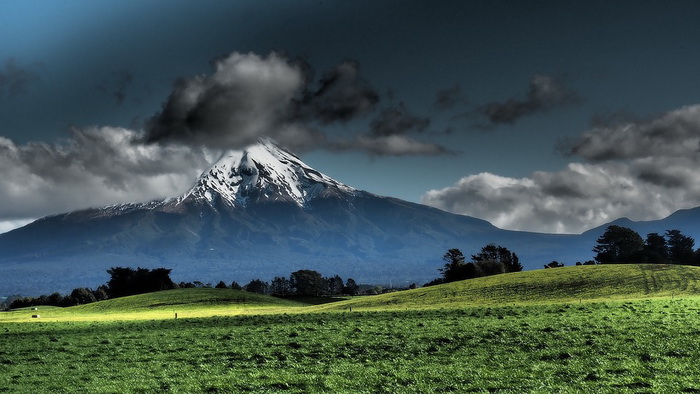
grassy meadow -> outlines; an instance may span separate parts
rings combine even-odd
[[[221,289],[184,289],[116,299],[78,307],[15,311],[0,314],[0,391],[11,392],[278,392],[543,392],[700,392],[700,293],[696,285],[700,270],[695,267],[629,265],[621,266],[582,266],[500,275],[427,288],[316,305]],[[31,319],[31,313],[42,315],[40,319]]]

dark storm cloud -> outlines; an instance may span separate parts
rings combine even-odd
[[[428,134],[427,129],[430,124],[430,118],[415,115],[408,110],[403,103],[399,104],[382,109],[370,123],[370,127],[368,132],[356,134],[350,138],[330,141],[326,141],[324,148],[337,151],[360,151],[365,152],[372,156],[407,156],[416,155],[429,156],[457,154],[457,152],[435,143],[417,140],[409,135],[421,133]]]
[[[359,63],[352,61],[346,61],[336,66],[314,85],[310,65],[300,60],[291,61],[279,54],[272,53],[265,57],[250,53],[246,54],[234,53],[214,63],[215,71],[210,75],[200,75],[180,80],[159,112],[147,124],[145,141],[149,143],[172,142],[215,148],[242,148],[262,137],[270,137],[291,150],[300,151],[313,149],[358,150],[373,155],[432,155],[448,152],[435,144],[418,141],[403,135],[410,132],[423,132],[430,120],[413,115],[401,105],[388,108],[382,111],[371,124],[366,132],[355,132],[348,136],[333,136],[311,126],[315,124],[326,125],[338,122],[345,123],[373,112],[380,99],[379,94],[359,76]]]
[[[460,86],[455,84],[454,86],[437,92],[433,104],[435,108],[442,110],[448,110],[457,107],[458,105],[462,105],[467,104],[467,101],[463,94]]]
[[[523,117],[549,111],[555,108],[568,106],[580,102],[580,99],[575,92],[551,76],[545,75],[534,75],[530,82],[529,88],[524,99],[516,97],[514,97],[502,102],[492,102],[479,106],[473,113],[480,118],[486,117],[487,123],[484,127],[507,123],[508,124],[513,124]]]
[[[346,122],[366,113],[371,112],[379,101],[379,94],[366,82],[359,77],[359,63],[355,61],[345,61],[335,67],[320,80],[318,90],[311,92],[307,92],[299,107],[301,113],[325,124],[329,124],[337,121]]]
[[[254,54],[233,54],[216,62],[214,74],[180,79],[163,107],[147,124],[146,142],[172,141],[194,145],[201,145],[220,148],[241,148],[264,136],[276,137],[293,127],[297,133],[303,132],[294,123],[294,103],[307,82],[302,69],[276,53],[264,57]]]
[[[377,136],[383,136],[400,135],[412,132],[424,132],[430,124],[430,119],[426,117],[420,117],[413,114],[408,111],[402,102],[399,105],[386,108],[381,111],[378,115],[370,124],[370,130],[372,135]]]
[[[9,98],[14,98],[22,94],[26,91],[28,85],[39,80],[40,77],[36,70],[40,66],[36,64],[29,66],[19,64],[13,57],[5,60],[4,64],[0,70],[0,99]]]

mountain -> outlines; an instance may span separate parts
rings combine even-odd
[[[286,276],[297,269],[315,269],[325,275],[337,274],[344,278],[352,277],[359,282],[403,285],[430,280],[438,276],[443,254],[450,248],[459,248],[466,254],[475,253],[487,243],[497,243],[516,252],[526,269],[537,268],[552,260],[573,262],[592,258],[591,248],[604,229],[577,235],[554,235],[501,230],[482,220],[388,197],[381,197],[343,184],[306,165],[296,156],[276,146],[272,141],[263,140],[245,149],[227,152],[182,195],[158,201],[117,205],[46,217],[0,236],[0,295],[45,293],[85,286],[94,287],[108,280],[107,269],[113,266],[172,267],[172,279],[215,283],[220,280],[244,283],[255,278],[269,280],[275,276]],[[654,231],[665,231],[663,226]]]

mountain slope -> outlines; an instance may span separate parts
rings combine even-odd
[[[393,198],[377,196],[340,183],[304,164],[298,157],[277,147],[267,139],[244,150],[227,152],[182,195],[160,201],[118,205],[46,217],[0,236],[0,295],[46,293],[102,284],[108,280],[106,270],[114,265],[173,268],[172,276],[175,281],[192,280],[215,283],[220,280],[244,283],[255,278],[266,280],[301,269],[315,269],[326,275],[336,274],[362,282],[401,285],[430,280],[438,276],[443,254],[450,248],[460,248],[467,256],[488,243],[497,243],[517,253],[526,269],[538,268],[554,259],[568,263],[592,258],[591,248],[605,228],[579,235],[552,235],[501,230],[484,221]],[[661,223],[656,231],[668,229]]]

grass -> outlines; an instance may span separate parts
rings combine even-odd
[[[669,300],[665,299],[601,303],[482,307],[447,310],[257,315],[168,320],[0,324],[0,389],[9,392],[222,392],[430,392],[447,391],[470,392],[699,392],[700,346],[696,339],[700,331],[700,299]]]
[[[40,314],[40,321],[90,321],[172,319],[177,312],[179,318],[198,317],[225,316],[244,314],[259,314],[283,312],[309,305],[306,303],[236,290],[224,289],[198,288],[171,290],[112,299],[89,304],[65,308],[41,306],[35,311],[28,307],[7,313],[0,313],[0,322],[21,322],[32,321],[32,314]]]
[[[362,297],[342,302],[327,305],[319,309],[330,311],[353,308],[353,310],[390,310],[413,309],[456,308],[480,306],[539,304],[604,300],[615,300],[700,295],[700,267],[672,265],[638,264],[578,266],[504,274],[474,279],[402,292],[390,293],[372,297]]]
[[[181,393],[232,392],[493,392],[512,393],[535,392],[700,392],[700,341],[700,300],[696,283],[699,271],[693,267],[625,266],[577,267],[505,275],[404,292],[318,305],[270,298],[217,289],[166,292],[70,308],[39,309],[43,317],[24,324],[0,320],[0,392],[174,392]],[[173,307],[205,315],[230,308],[230,314],[201,318],[144,319],[152,313],[171,312]],[[45,322],[43,314],[56,313],[56,322]],[[93,317],[83,322],[81,316]]]

